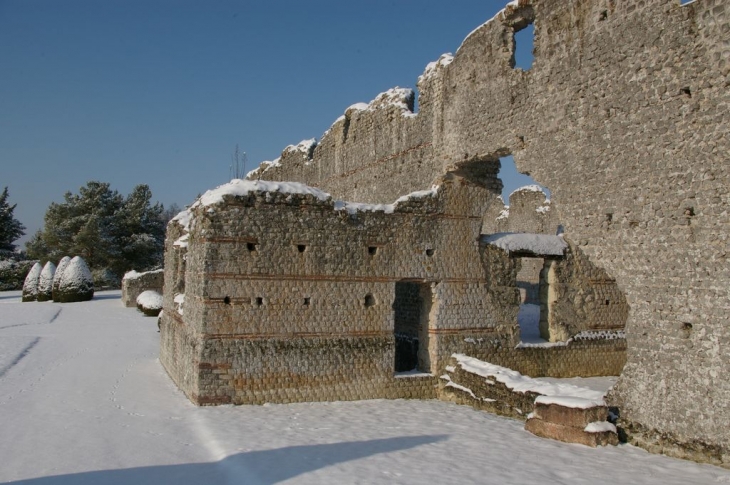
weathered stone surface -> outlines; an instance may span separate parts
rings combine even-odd
[[[538,436],[565,442],[582,444],[590,447],[613,445],[618,445],[618,437],[616,433],[612,431],[594,432],[587,432],[579,428],[559,424],[532,417],[527,420],[525,426],[526,430]]]
[[[143,292],[149,290],[162,294],[164,278],[164,270],[158,270],[139,273],[135,271],[131,271],[125,274],[122,280],[122,296],[121,300],[124,306],[129,307],[133,307],[137,305],[137,297]]]
[[[607,1],[521,0],[469,35],[450,62],[441,62],[419,78],[419,112],[414,116],[403,103],[367,110],[350,110],[323,136],[311,156],[282,156],[281,165],[256,174],[262,178],[300,181],[321,188],[339,198],[370,202],[391,202],[400,195],[429,187],[436,177],[455,166],[478,166],[495,175],[490,183],[497,192],[502,186],[496,175],[499,157],[512,153],[518,168],[549,188],[566,234],[592,264],[603,269],[625,294],[630,309],[627,326],[628,362],[610,399],[650,442],[653,436],[669,436],[679,447],[701,441],[722,450],[720,456],[730,456],[730,433],[726,424],[730,418],[730,360],[723,349],[730,345],[730,265],[727,254],[730,220],[729,111],[730,91],[730,9],[726,0],[697,0],[681,6],[677,0]],[[535,62],[530,70],[513,69],[513,32],[531,21],[535,27]]]
[[[559,425],[578,428],[582,430],[589,424],[595,422],[602,422],[608,420],[608,408],[605,406],[594,406],[587,408],[568,407],[557,404],[549,404],[538,402],[534,406],[533,413],[536,418]]]

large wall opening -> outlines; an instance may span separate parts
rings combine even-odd
[[[393,303],[395,348],[394,369],[395,373],[417,371],[430,373],[430,360],[428,352],[428,330],[432,299],[430,283],[405,282],[395,282],[395,298]]]

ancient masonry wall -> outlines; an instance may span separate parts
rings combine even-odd
[[[426,70],[419,80],[419,113],[412,114],[407,94],[385,96],[366,109],[350,108],[308,155],[292,149],[275,165],[252,176],[284,180],[299,180],[328,191],[339,198],[386,203],[405,193],[429,187],[434,178],[449,168],[471,163],[496,166],[498,157],[512,153],[518,168],[551,190],[565,229],[592,263],[605,269],[624,291],[631,309],[627,326],[628,362],[611,398],[621,407],[623,424],[635,430],[632,440],[676,455],[695,448],[717,462],[730,462],[730,433],[725,425],[730,418],[730,360],[722,349],[730,344],[730,267],[727,250],[730,221],[730,174],[728,129],[730,61],[730,7],[727,0],[697,0],[682,6],[678,0],[539,0],[519,1],[470,34],[453,57],[445,56]],[[535,61],[529,72],[513,68],[513,32],[531,21],[535,28]]]
[[[434,398],[436,381],[453,353],[462,352],[521,370],[534,370],[536,375],[605,375],[619,371],[625,354],[620,341],[599,342],[606,352],[596,353],[594,347],[576,342],[541,350],[515,348],[520,340],[515,318],[519,306],[515,261],[504,251],[480,242],[481,219],[486,205],[497,197],[493,191],[453,174],[447,174],[435,189],[388,206],[345,204],[305,194],[269,191],[226,196],[219,204],[197,204],[191,209],[189,220],[172,220],[166,242],[164,314],[161,319],[161,362],[184,392],[197,404],[250,403],[407,397]],[[395,373],[416,368],[422,375],[405,376]],[[251,187],[256,183],[239,181],[230,187]]]
[[[125,274],[122,280],[122,303],[127,307],[135,307],[137,297],[143,292],[149,290],[154,290],[161,294],[163,293],[164,269],[139,273],[132,271]]]

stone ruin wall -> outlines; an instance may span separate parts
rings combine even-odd
[[[333,202],[295,194],[268,192],[228,199],[221,205],[194,207],[187,231],[177,220],[169,224],[166,243],[164,312],[161,321],[161,361],[180,388],[197,404],[254,403],[411,397],[435,398],[437,379],[454,353],[464,353],[538,376],[614,375],[624,365],[625,349],[624,341],[588,338],[549,348],[520,348],[516,316],[519,304],[515,278],[517,262],[502,250],[479,242],[483,210],[497,198],[494,193],[457,175],[446,174],[435,194],[398,203],[394,212],[334,210]],[[407,368],[398,369],[399,350],[411,339],[419,340],[418,352]],[[395,373],[416,367],[427,375],[403,377]]]
[[[299,180],[345,199],[386,203],[405,193],[429,187],[435,177],[462,163],[497,164],[497,157],[512,153],[518,169],[550,189],[566,231],[592,263],[606,270],[624,291],[631,309],[627,325],[628,362],[610,399],[621,407],[622,421],[636,443],[658,451],[693,457],[694,450],[710,461],[727,463],[730,437],[725,424],[730,416],[730,361],[723,349],[730,344],[730,266],[727,259],[729,216],[728,110],[730,62],[730,7],[727,0],[697,0],[684,6],[677,0],[520,0],[518,8],[510,7],[468,36],[450,63],[445,60],[419,80],[419,113],[414,116],[395,104],[371,110],[350,110],[324,135],[310,157],[289,153],[278,167],[253,175],[271,179]],[[535,22],[535,62],[528,72],[512,68],[513,32],[529,22]]]
[[[143,291],[152,290],[157,292],[163,294],[164,269],[159,270],[151,271],[141,273],[133,272],[126,274],[122,280],[122,293],[121,300],[123,305],[127,307],[137,307],[136,299]]]
[[[186,298],[179,313],[172,291],[166,291],[161,336],[161,361],[171,376],[192,401],[201,404],[282,402],[361,399],[384,397],[435,397],[435,377],[394,378],[394,286],[403,279],[429,285],[435,302],[449,303],[432,306],[426,335],[418,336],[429,344],[424,359],[432,369],[442,368],[453,352],[466,349],[465,339],[514,339],[517,296],[513,283],[511,260],[504,254],[490,254],[503,264],[484,263],[478,240],[482,212],[494,194],[457,177],[445,181],[439,195],[399,204],[396,213],[335,211],[331,200],[324,203],[310,196],[281,193],[260,193],[246,198],[230,199],[221,206],[195,208],[186,245],[175,244],[184,232],[178,223],[170,223],[166,244],[166,287],[183,289]],[[183,287],[175,269],[185,260]]]

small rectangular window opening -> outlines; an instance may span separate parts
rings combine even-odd
[[[368,249],[368,254],[371,255],[375,255],[377,252],[378,248],[374,246],[369,246]]]
[[[250,252],[253,252],[257,250],[257,243],[252,242],[248,242],[246,246],[247,246],[247,250]]]
[[[534,26],[531,22],[520,28],[515,25],[514,42],[514,51],[512,61],[512,68],[521,68],[524,72],[530,70],[533,64],[534,58]]]
[[[263,298],[261,297],[256,297],[255,300],[255,304],[258,306],[262,306],[263,304]]]
[[[306,245],[302,244],[298,244],[297,247],[298,252],[301,253],[305,252],[306,248]]]
[[[305,307],[306,307],[310,306],[311,300],[311,298],[309,297],[305,297],[304,299],[304,303],[303,303]]]

